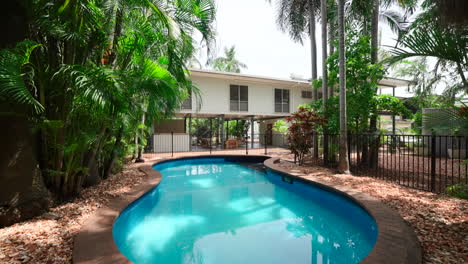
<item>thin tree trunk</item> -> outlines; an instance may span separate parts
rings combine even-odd
[[[374,0],[373,5],[372,17],[371,34],[371,63],[375,65],[378,61],[378,43],[379,43],[378,39],[379,33],[378,35],[379,21],[379,14],[380,0]],[[378,152],[378,145],[376,141],[375,143],[377,137],[373,136],[377,131],[377,115],[372,115],[370,119],[370,125],[369,125],[371,136],[368,158],[368,165],[374,168],[377,166]],[[377,109],[373,109],[374,114]]]
[[[329,53],[331,56],[335,52],[335,48],[333,44],[335,41],[335,26],[333,21],[330,22],[329,41]],[[328,96],[329,98],[334,96],[334,87],[330,85],[328,88]]]
[[[111,173],[113,167],[117,158],[118,150],[119,150],[122,143],[123,129],[123,125],[119,130],[116,137],[116,140],[112,149],[113,149],[111,155],[111,156],[106,165],[105,170],[103,177],[104,179],[108,178]]]
[[[139,146],[137,155],[136,162],[144,162],[144,159],[142,157],[143,146],[144,147],[141,143],[140,146]],[[145,122],[145,114],[143,111],[142,118],[142,123],[144,126]],[[142,137],[144,134],[144,128],[141,128],[141,133],[140,133]]]
[[[341,173],[350,174],[349,167],[348,153],[347,130],[346,95],[346,69],[345,46],[345,33],[344,10],[344,0],[338,0],[338,15],[339,21],[338,25],[339,31],[339,74],[340,96],[340,137],[339,164],[338,168]]]
[[[315,24],[315,16],[314,12],[315,8],[313,0],[309,0],[309,32],[311,44],[311,71],[312,69],[311,76],[312,82],[313,82],[318,79],[317,78],[317,54]],[[313,93],[313,99],[314,101],[318,99],[318,90],[314,88]]]
[[[313,90],[312,93],[312,98],[315,102],[318,98],[318,90],[313,87],[314,82],[317,78],[317,49],[316,45],[315,26],[315,18],[314,11],[315,9],[313,0],[309,0],[309,32],[311,44],[311,78]],[[313,152],[313,159],[317,159],[319,155],[318,150],[318,137],[315,133],[314,137]]]
[[[320,8],[322,16],[321,20],[322,54],[322,95],[323,109],[326,114],[326,106],[328,98],[328,77],[326,60],[327,58],[327,4],[326,0],[321,0],[320,4],[321,4]],[[327,127],[324,127],[324,142],[323,146],[324,150],[325,163],[327,163],[329,158],[329,152],[328,154],[329,146],[329,139],[328,134]]]
[[[322,48],[322,94],[324,110],[326,110],[326,105],[328,98],[328,77],[326,59],[327,61],[327,19],[327,0],[321,0],[321,12],[322,16],[321,20]]]
[[[116,19],[117,15],[118,7],[118,0],[113,0],[113,4],[111,12],[110,22],[111,24],[109,28],[109,43],[108,50],[109,52],[113,50],[115,34],[115,31],[117,23]]]
[[[379,13],[380,1],[378,0],[374,0],[373,5],[372,17],[371,32],[371,63],[373,64],[377,63],[378,59],[378,41],[379,17]]]
[[[465,76],[462,68],[460,62],[457,61],[456,63],[457,65],[457,70],[460,75],[460,76],[465,87],[465,92],[468,92],[468,83]]]

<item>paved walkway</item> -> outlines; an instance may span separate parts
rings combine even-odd
[[[179,157],[192,156],[205,155],[209,155],[210,153],[209,151],[193,151],[191,152],[177,152],[173,154],[171,153],[146,153],[142,156],[146,161],[157,160],[161,159],[175,157],[173,158]],[[283,148],[267,148],[267,152],[265,154],[265,149],[248,149],[248,155],[261,155],[276,156],[284,156],[289,154],[291,152],[287,149]],[[234,150],[214,150],[210,154],[216,155],[227,154],[231,154],[246,155],[246,149],[236,149]]]

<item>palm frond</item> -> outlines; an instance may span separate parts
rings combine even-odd
[[[379,13],[379,19],[388,25],[392,31],[399,34],[407,29],[408,25],[408,21],[407,23],[405,16],[403,15],[399,12],[395,10],[384,10]]]
[[[388,60],[391,64],[410,57],[423,56],[433,57],[454,62],[457,62],[463,65],[463,67],[468,67],[468,56],[466,52],[466,48],[468,45],[468,40],[467,35],[461,35],[449,30],[443,30],[435,26],[426,27],[422,26],[413,29],[401,39],[401,44],[404,48],[395,47],[391,49],[393,56]]]
[[[29,57],[34,49],[40,46],[40,45],[30,42],[23,42],[18,44],[17,49],[9,50],[5,49],[0,51],[0,96],[19,104],[24,104],[31,105],[37,114],[44,111],[44,106],[37,100],[38,96],[34,81],[34,68],[29,63]]]

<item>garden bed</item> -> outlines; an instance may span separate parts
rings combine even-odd
[[[139,165],[133,164],[126,166],[122,172],[114,175],[103,181],[98,185],[85,189],[78,198],[70,202],[51,208],[49,212],[28,221],[22,222],[0,230],[0,263],[17,263],[52,264],[71,263],[74,237],[80,229],[83,224],[97,209],[106,205],[111,198],[124,194],[143,181],[145,175],[137,169]]]
[[[336,174],[331,170],[315,166],[307,166],[301,167],[289,162],[282,161],[280,165],[297,174],[312,180],[315,178],[324,181],[339,185],[345,185],[372,196],[378,199],[398,212],[410,225],[415,231],[423,249],[423,263],[468,263],[468,201],[427,192],[416,190],[401,186],[381,180],[368,177],[359,177],[348,175]],[[287,155],[283,155],[283,158],[292,158]]]

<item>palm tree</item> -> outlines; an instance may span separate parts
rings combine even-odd
[[[321,4],[320,8],[321,14],[321,19],[322,41],[322,94],[324,109],[325,110],[326,103],[329,96],[328,91],[328,81],[327,65],[326,60],[328,56],[327,55],[327,23],[327,0],[321,0]]]
[[[106,178],[117,162],[130,150],[126,143],[132,141],[137,136],[144,141],[144,128],[151,124],[155,118],[166,117],[177,109],[185,95],[196,89],[187,77],[187,62],[194,52],[193,33],[200,32],[206,42],[213,40],[213,22],[215,17],[214,0],[156,1],[152,0],[64,1],[37,0],[29,2],[30,14],[27,41],[18,44],[16,49],[2,50],[0,54],[0,99],[31,106],[30,119],[39,130],[38,153],[39,166],[48,188],[58,196],[65,198],[77,193],[92,174],[98,174],[98,178]],[[141,151],[141,143],[136,147]]]
[[[344,5],[344,0],[338,0],[338,18],[339,40],[339,75],[340,97],[340,140],[339,159],[339,163],[338,168],[341,173],[349,174],[348,146],[347,129],[346,97],[346,75],[345,40],[345,28]]]
[[[468,30],[465,28],[457,28],[453,27],[443,28],[433,23],[427,17],[422,20],[418,20],[411,27],[407,34],[403,36],[400,42],[400,47],[394,47],[391,51],[393,56],[387,60],[391,63],[395,63],[404,59],[412,57],[434,57],[440,62],[444,62],[453,65],[452,69],[455,69],[454,76],[459,75],[460,85],[456,87],[458,91],[468,92],[468,82],[465,74],[468,70],[468,58],[466,48],[468,45],[468,41],[466,37]]]
[[[311,80],[313,85],[317,78],[317,52],[315,28],[316,16],[319,0],[277,0],[277,23],[279,27],[283,32],[287,32],[293,40],[302,44],[305,36],[308,33],[311,45]],[[313,157],[318,159],[318,137],[314,137]],[[312,87],[312,100],[314,101],[318,99],[318,89]]]
[[[317,78],[317,52],[315,31],[316,15],[318,7],[318,0],[277,0],[277,24],[282,31],[288,33],[293,40],[302,44],[306,34],[308,34],[311,44],[311,78],[313,83]],[[318,93],[317,89],[313,89],[313,100],[318,100]]]
[[[240,62],[236,57],[236,52],[234,44],[232,47],[224,49],[225,56],[223,57],[219,57],[214,59],[211,64],[214,69],[219,71],[240,73],[242,68],[246,69],[247,67],[244,63]]]
[[[329,47],[329,54],[332,55],[335,51],[335,43],[334,43],[336,38],[337,10],[336,0],[332,0],[327,2],[327,11],[326,16],[328,24],[328,30],[329,34],[328,35],[329,39],[328,43]],[[328,88],[328,97],[330,97],[334,96],[334,88],[331,84]]]

